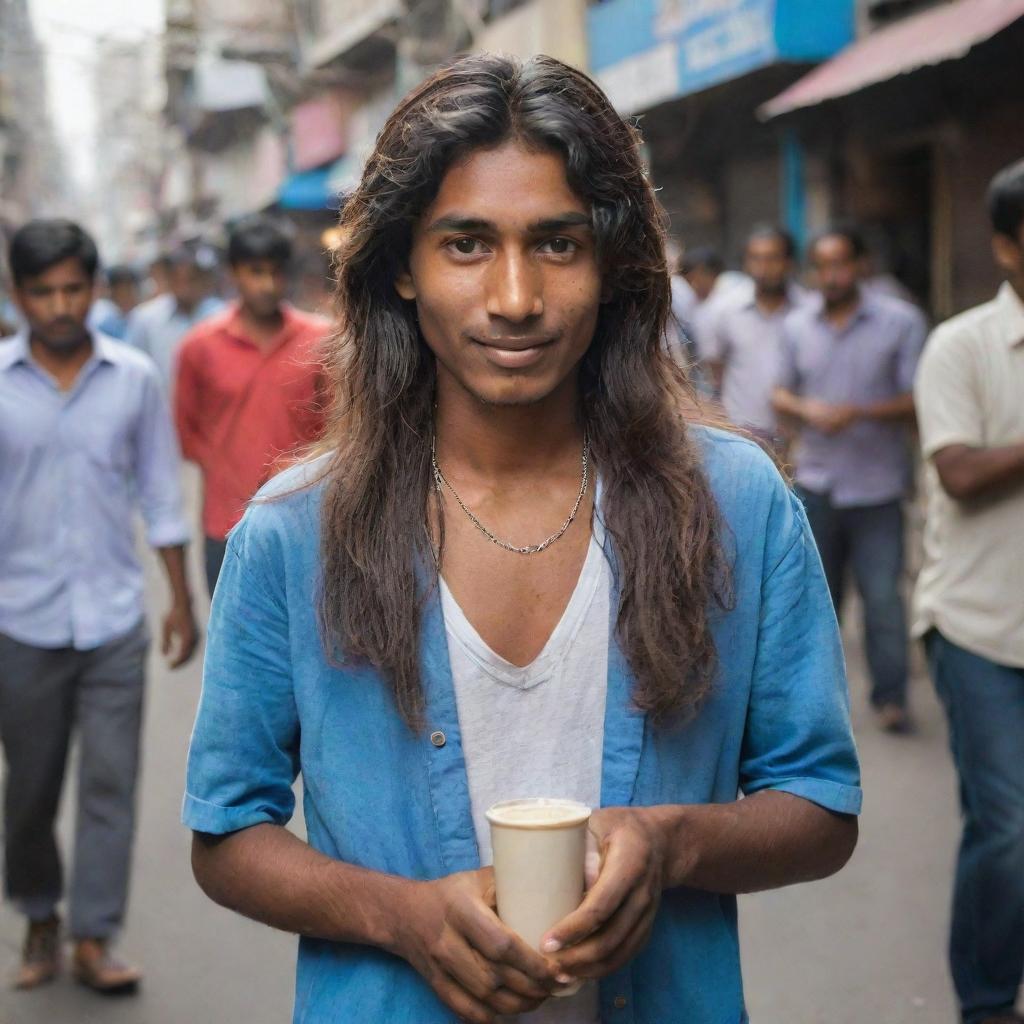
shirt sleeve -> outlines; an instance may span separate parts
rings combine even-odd
[[[224,834],[262,823],[285,825],[294,813],[295,801],[292,786],[299,772],[299,720],[293,692],[288,616],[283,582],[283,564],[279,544],[254,522],[274,513],[266,504],[252,507],[230,536],[211,611],[201,697],[188,756],[187,780],[182,817],[185,825],[197,832]]]
[[[897,355],[897,364],[896,373],[898,394],[909,394],[913,389],[915,375],[927,334],[927,323],[922,313],[912,306],[909,310],[908,321],[901,337]]]
[[[180,459],[168,408],[154,368],[146,373],[143,389],[142,407],[135,448],[135,472],[141,510],[146,526],[147,541],[153,547],[168,547],[186,544],[190,537],[190,531],[184,515],[180,475]]]
[[[982,406],[978,393],[974,362],[964,347],[956,343],[956,337],[940,330],[934,333],[925,350],[919,365],[914,385],[914,396],[923,457],[927,460],[944,448],[957,443],[979,448],[984,446],[985,440]]]
[[[758,642],[740,766],[740,787],[746,795],[769,789],[789,792],[838,813],[859,814],[862,799],[858,758],[850,724],[848,690],[839,631],[822,568],[802,504],[780,481],[768,525],[769,540],[763,577]]]

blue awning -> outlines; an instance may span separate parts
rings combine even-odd
[[[285,179],[278,191],[277,200],[282,208],[297,210],[318,210],[335,209],[338,205],[338,199],[330,184],[331,164],[317,169],[293,173]]]
[[[635,113],[778,63],[816,62],[830,57],[853,39],[855,18],[853,0],[607,0],[589,8],[587,14],[590,69],[620,112]]]

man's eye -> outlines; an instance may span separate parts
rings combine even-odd
[[[551,253],[557,255],[565,255],[570,254],[576,251],[578,247],[577,243],[568,238],[558,237],[549,240],[543,244],[542,248],[546,248]]]
[[[449,244],[459,253],[465,255],[471,255],[476,254],[479,250],[479,243],[476,239],[466,237],[456,239]]]

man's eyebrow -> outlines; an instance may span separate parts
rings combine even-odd
[[[438,219],[429,225],[427,232],[434,233],[447,231],[497,233],[497,225],[493,222],[482,218],[455,213]],[[592,221],[589,214],[576,211],[572,211],[533,222],[526,226],[530,233],[552,232],[578,226],[591,227]]]

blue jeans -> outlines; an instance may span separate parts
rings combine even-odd
[[[933,629],[924,639],[933,680],[948,717],[951,748],[960,779],[963,830],[956,872],[949,953],[951,970],[965,1024],[975,1024],[987,1016],[1013,1009],[1024,970],[1024,669],[999,665],[963,649]]]
[[[900,502],[849,508],[834,508],[829,497],[798,488],[797,492],[804,504],[820,555],[837,617],[840,613],[847,569],[851,567],[864,608],[865,648],[872,683],[871,702],[877,707],[889,704],[905,706],[907,697],[908,647],[906,618],[900,586],[903,569],[903,516]]]

